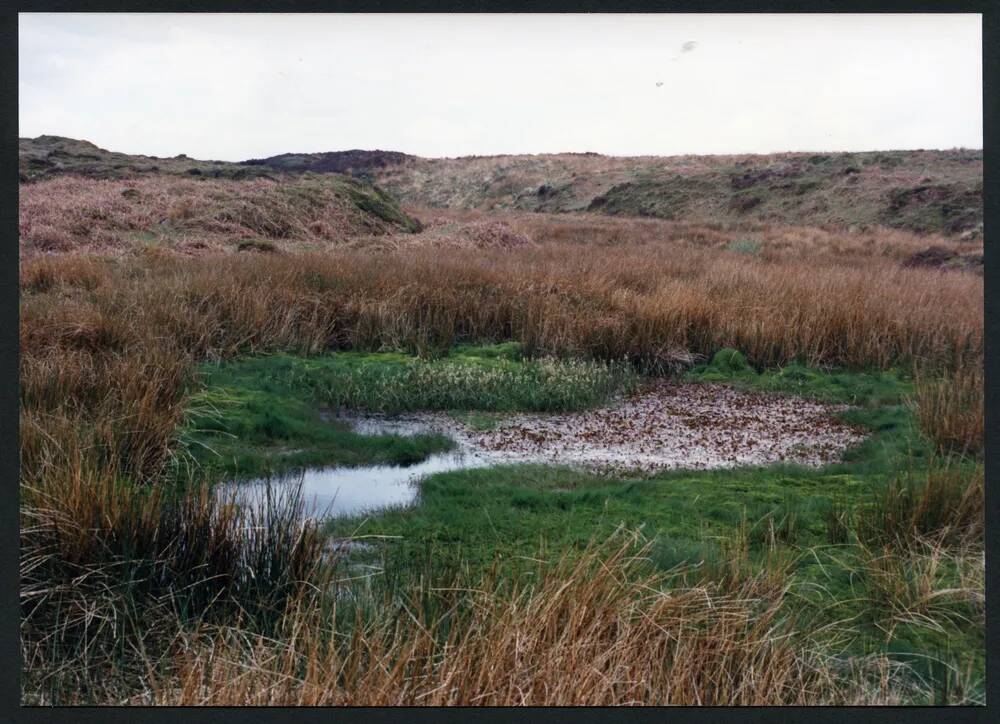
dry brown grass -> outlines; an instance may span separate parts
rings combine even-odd
[[[76,254],[25,257],[21,266],[22,607],[31,614],[22,630],[32,698],[45,701],[55,689],[84,701],[155,701],[159,703],[741,703],[892,702],[905,697],[886,660],[874,679],[812,654],[808,640],[793,637],[778,615],[779,580],[732,576],[730,582],[663,593],[620,552],[570,563],[509,596],[482,587],[464,624],[444,632],[444,620],[402,617],[398,606],[362,623],[342,647],[307,611],[305,590],[276,596],[266,585],[250,592],[222,587],[220,617],[206,633],[178,613],[181,590],[216,595],[208,580],[228,569],[245,582],[253,556],[271,550],[302,574],[319,560],[315,541],[297,554],[292,535],[280,544],[244,536],[242,525],[223,524],[221,538],[205,530],[224,513],[201,496],[170,503],[161,483],[194,365],[202,359],[281,350],[313,354],[332,349],[398,347],[421,351],[463,340],[519,339],[530,351],[632,361],[649,369],[671,368],[688,352],[707,356],[722,347],[739,347],[755,365],[775,365],[798,357],[813,364],[962,370],[982,362],[982,279],[972,274],[901,268],[895,255],[869,254],[862,263],[845,262],[821,239],[807,252],[746,255],[717,249],[714,241],[666,242],[655,232],[643,243],[622,246],[547,240],[515,249],[483,248],[371,250],[340,249],[323,254],[178,256],[154,250],[115,259]],[[278,610],[281,631],[257,634],[233,611],[238,607]],[[122,579],[138,559],[156,575]],[[147,619],[159,624],[144,634]]]
[[[228,256],[195,260],[151,254],[129,262],[73,256],[24,259],[21,270],[22,465],[27,479],[38,479],[43,461],[64,455],[57,441],[64,433],[89,452],[131,474],[153,475],[163,460],[183,405],[183,386],[194,360],[279,350],[313,353],[332,348],[404,348],[421,351],[463,340],[517,339],[533,352],[612,359],[626,358],[645,368],[669,368],[688,353],[707,356],[724,347],[740,348],[755,365],[775,365],[797,358],[812,363],[884,368],[920,364],[955,370],[980,361],[982,354],[982,279],[970,274],[903,269],[889,262],[871,262],[865,269],[848,269],[807,259],[772,262],[655,245],[623,248],[592,248],[584,256],[573,245],[545,244],[515,251],[454,249],[442,258],[432,249],[375,254],[346,250],[325,254],[249,258]]]
[[[865,597],[876,616],[876,622],[890,637],[895,628],[902,625],[913,625],[939,632],[949,623],[962,627],[984,626],[985,587],[984,582],[985,489],[983,467],[952,461],[943,463],[932,462],[923,470],[900,473],[878,492],[871,508],[859,510],[853,526],[859,549],[858,569],[864,571]]]
[[[862,547],[860,564],[866,581],[866,598],[876,615],[876,624],[890,636],[898,626],[912,625],[945,634],[948,623],[962,627],[984,624],[984,561],[982,547],[956,548],[946,545],[939,539],[920,538],[913,540],[908,548],[902,549],[892,546],[870,548]],[[961,582],[957,585],[945,583],[957,571]]]
[[[984,472],[981,465],[971,470],[959,463],[931,464],[924,470],[900,472],[877,495],[874,506],[858,518],[857,530],[860,541],[873,546],[886,545],[904,549],[913,543],[919,546],[926,540],[936,540],[942,545],[963,547],[983,540],[985,516],[985,493]]]
[[[982,365],[970,363],[952,375],[945,377],[928,375],[917,380],[913,403],[920,426],[940,451],[976,454],[982,450],[984,439],[984,371]]]
[[[20,186],[19,233],[22,254],[79,252],[132,253],[154,243],[189,255],[230,248],[241,240],[261,238],[287,240],[316,247],[342,242],[354,234],[380,235],[397,227],[372,213],[366,213],[352,201],[350,183],[338,177],[278,181],[258,179],[240,181],[209,179],[194,180],[175,176],[157,175],[125,180],[101,180],[69,175]]]
[[[651,218],[615,217],[593,213],[558,214],[427,207],[414,205],[406,207],[407,212],[423,221],[431,236],[443,235],[441,231],[459,232],[464,225],[501,222],[539,244],[556,243],[622,247],[656,245],[668,245],[673,248],[710,250],[731,256],[730,245],[744,239],[759,240],[761,248],[757,256],[765,260],[775,262],[796,258],[851,268],[862,268],[873,259],[902,261],[936,244],[962,254],[982,254],[982,239],[963,241],[938,235],[924,235],[879,226],[849,231],[824,229],[818,227],[747,221],[738,223],[678,221]],[[419,244],[419,237],[403,237],[401,243]]]
[[[620,246],[666,244],[676,247],[710,249],[724,253],[733,241],[753,239],[761,242],[761,258],[774,261],[790,256],[811,259],[819,257],[845,267],[861,267],[872,257],[901,260],[936,243],[963,253],[982,253],[982,241],[961,241],[934,235],[924,235],[883,227],[873,227],[851,231],[822,229],[817,227],[745,221],[740,223],[675,221],[649,218],[612,217],[591,213],[554,214],[508,211],[496,212],[450,209],[433,209],[414,205],[409,211],[430,225],[499,219],[539,243],[554,242],[579,244]]]
[[[44,261],[47,276],[64,278],[59,294],[38,295],[25,300],[21,347],[29,351],[59,343],[80,347],[95,334],[108,334],[109,344],[149,323],[202,332],[202,343],[184,343],[189,350],[225,347],[237,327],[246,344],[326,346],[410,345],[419,338],[516,338],[537,349],[654,362],[660,348],[675,346],[706,355],[723,346],[739,347],[756,364],[779,364],[797,357],[810,363],[884,367],[925,361],[950,367],[982,354],[982,280],[970,274],[900,268],[889,261],[869,260],[864,268],[853,269],[816,258],[770,260],[662,245],[588,249],[585,255],[572,245],[548,244],[511,251],[499,249],[414,250],[375,255],[344,250],[285,258],[241,259],[205,258],[194,261],[148,258],[127,268],[105,263],[110,285],[88,280],[82,289],[70,268],[93,262],[74,259]],[[21,288],[38,288],[37,261],[25,260]]]
[[[470,606],[459,622],[424,618],[418,606],[381,607],[372,617],[357,620],[349,631],[329,630],[329,622],[306,610],[294,615],[281,641],[247,636],[229,628],[190,646],[169,678],[149,680],[147,693],[135,702],[177,705],[629,705],[672,704],[778,705],[853,701],[860,695],[870,703],[893,703],[904,691],[894,675],[871,676],[884,661],[872,660],[860,671],[822,659],[778,611],[784,590],[769,580],[750,577],[729,586],[709,584],[693,588],[671,587],[667,575],[651,573],[639,548],[619,541],[540,567],[538,580],[506,590],[490,580],[463,592]],[[426,593],[447,599],[455,590],[431,588]]]

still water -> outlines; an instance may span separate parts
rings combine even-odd
[[[301,496],[304,508],[303,512],[306,517],[327,517],[357,514],[391,506],[411,505],[419,494],[419,479],[431,474],[486,464],[485,460],[472,454],[453,451],[432,455],[422,462],[407,466],[380,465],[357,467],[331,467],[307,469],[296,474],[222,485],[221,495],[235,495],[238,502],[258,506],[264,506],[269,487],[293,486],[301,481]]]

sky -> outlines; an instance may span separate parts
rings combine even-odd
[[[283,153],[365,149],[396,150],[429,157],[577,151],[621,155],[655,155],[982,147],[982,16],[970,14],[634,15],[94,14],[25,14],[19,15],[19,136],[50,134],[84,139],[114,151],[234,161]]]

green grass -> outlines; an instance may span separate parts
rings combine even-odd
[[[393,435],[366,436],[354,433],[347,424],[324,418],[317,400],[304,390],[274,379],[255,383],[245,374],[226,378],[227,370],[216,369],[206,373],[206,388],[195,395],[179,436],[181,446],[191,457],[180,456],[179,461],[191,460],[214,476],[253,477],[312,466],[326,465],[409,464],[420,462],[430,454],[451,448],[454,443],[440,435],[401,436]]]
[[[747,547],[740,575],[752,575],[785,560],[793,579],[787,613],[816,628],[837,621],[850,621],[852,633],[831,642],[832,650],[847,656],[886,650],[929,680],[951,675],[939,662],[955,665],[971,655],[975,672],[983,670],[983,629],[967,623],[973,616],[966,601],[944,602],[932,628],[918,617],[901,621],[888,604],[880,581],[867,572],[864,541],[858,539],[857,521],[875,515],[888,487],[917,484],[906,478],[931,465],[931,452],[903,402],[911,384],[892,372],[821,371],[798,365],[761,372],[751,369],[737,352],[728,349],[688,375],[691,380],[723,382],[749,388],[856,405],[844,414],[850,421],[869,430],[870,437],[838,463],[821,469],[787,466],[707,471],[674,470],[643,480],[605,477],[556,466],[518,465],[442,473],[423,480],[419,505],[329,521],[328,530],[336,536],[370,535],[391,537],[359,557],[382,568],[388,582],[442,576],[451,570],[470,569],[484,576],[499,569],[511,576],[532,575],[539,551],[556,556],[567,550],[582,550],[590,540],[608,538],[617,528],[638,529],[654,541],[652,560],[663,569],[695,566],[691,576],[710,579],[732,574],[733,546]],[[946,563],[935,574],[937,588],[959,586],[958,569]],[[898,565],[902,578],[916,576],[904,561]]]
[[[739,239],[731,241],[727,245],[727,250],[752,256],[759,254],[762,247],[762,242],[751,239]]]
[[[394,435],[362,436],[323,414],[343,409],[362,409],[387,413],[421,410],[448,410],[478,429],[497,423],[499,412],[577,410],[603,403],[613,394],[634,384],[637,378],[624,367],[577,361],[523,359],[518,344],[508,344],[457,347],[446,357],[428,360],[400,353],[339,352],[319,357],[276,355],[247,358],[218,364],[206,363],[200,369],[201,388],[194,394],[178,440],[194,461],[210,471],[243,477],[319,465],[412,464],[453,444],[438,434],[404,437]]]
[[[728,348],[716,353],[710,361],[694,367],[686,376],[687,380],[705,382],[723,382],[739,388],[795,395],[830,403],[869,407],[901,405],[912,390],[912,384],[894,371],[880,371],[820,370],[798,363],[792,363],[777,369],[760,372],[751,366],[739,351]]]
[[[687,568],[696,581],[757,574],[780,564],[789,570],[793,584],[785,607],[804,625],[816,627],[850,620],[851,631],[830,642],[831,651],[843,656],[888,651],[928,679],[950,681],[952,665],[971,656],[974,675],[960,678],[968,686],[983,668],[983,627],[968,624],[977,615],[967,600],[935,602],[934,625],[898,614],[892,597],[919,588],[920,568],[903,549],[872,547],[864,522],[886,514],[902,521],[921,489],[911,480],[932,464],[932,454],[904,401],[912,384],[894,372],[819,370],[796,364],[773,370],[755,371],[736,350],[723,350],[685,376],[690,381],[713,382],[849,405],[843,417],[869,431],[868,439],[835,464],[818,469],[785,465],[727,470],[665,472],[643,480],[601,476],[559,466],[515,465],[441,473],[422,480],[419,505],[328,521],[327,532],[339,537],[375,536],[376,545],[350,554],[354,564],[376,564],[383,574],[359,585],[378,588],[390,598],[414,581],[448,581],[464,570],[476,578],[499,574],[510,579],[535,574],[538,556],[553,557],[608,537],[623,526],[653,539],[652,561],[662,569]],[[195,396],[182,437],[199,462],[234,475],[309,465],[415,462],[451,443],[440,437],[359,436],[322,418],[320,410],[341,407],[395,412],[440,409],[478,429],[488,429],[513,410],[556,411],[589,407],[638,381],[624,369],[591,363],[525,359],[516,344],[458,347],[442,358],[422,359],[400,353],[345,352],[310,358],[276,355],[202,366],[202,388]],[[960,564],[949,558],[931,575],[938,589],[960,586]],[[871,560],[882,556],[892,575],[880,577]],[[951,487],[939,487],[943,502],[953,498]],[[742,550],[736,570],[732,563],[736,549]]]
[[[786,510],[801,510],[797,534],[804,540],[824,541],[826,527],[822,512],[831,500],[843,503],[868,491],[865,480],[845,474],[821,475],[794,467],[743,469],[732,471],[677,471],[642,480],[610,478],[554,466],[517,465],[450,472],[428,477],[421,486],[421,503],[413,508],[386,510],[375,516],[333,519],[329,528],[340,536],[354,531],[401,536],[403,543],[389,546],[405,555],[411,544],[420,547],[430,543],[441,548],[441,556],[451,556],[486,567],[498,553],[508,558],[535,553],[541,541],[554,550],[585,546],[593,536],[607,537],[619,526],[644,529],[647,534],[658,538],[664,557],[678,546],[691,546],[732,532],[747,515],[754,525]]]
[[[559,467],[520,465],[450,472],[429,477],[422,483],[420,504],[411,508],[386,510],[374,515],[333,519],[327,529],[336,536],[391,536],[379,548],[361,555],[363,561],[380,566],[392,580],[447,577],[447,572],[469,568],[483,577],[498,570],[511,577],[531,575],[538,557],[557,557],[566,550],[582,550],[590,540],[608,538],[620,525],[653,539],[652,561],[665,570],[693,566],[692,582],[732,575],[732,548],[744,539],[747,550],[739,575],[754,575],[785,559],[793,580],[787,611],[810,627],[851,620],[853,634],[832,644],[847,656],[891,649],[903,661],[938,650],[952,662],[972,653],[982,665],[983,631],[965,622],[973,617],[964,601],[946,602],[933,630],[918,619],[893,624],[893,612],[879,586],[866,573],[863,551],[852,528],[843,535],[832,522],[843,509],[862,515],[874,502],[882,484],[873,476],[789,467],[666,473],[647,480],[607,478]],[[958,572],[945,564],[937,574],[937,588],[958,586]]]
[[[396,201],[380,189],[347,176],[337,175],[306,173],[301,176],[298,184],[281,186],[278,191],[294,202],[315,206],[322,206],[326,194],[331,191],[337,195],[347,199],[360,211],[373,216],[390,224],[394,224],[411,233],[419,232],[422,227],[419,221],[409,216],[400,209]]]
[[[362,211],[369,213],[387,222],[400,225],[407,231],[414,233],[421,231],[422,227],[419,221],[409,216],[401,210],[394,199],[377,187],[363,185],[346,178],[342,187],[354,205]]]
[[[390,414],[418,410],[446,410],[492,412],[560,412],[584,409],[604,403],[611,395],[635,385],[636,377],[626,367],[582,361],[522,358],[517,344],[509,343],[485,347],[459,346],[444,358],[426,360],[402,355],[345,353],[306,362],[318,394],[331,405],[366,409]]]
[[[740,353],[726,349],[687,376],[693,380],[724,382],[750,388],[795,394],[831,402],[851,402],[860,406],[844,412],[850,421],[869,430],[870,437],[838,463],[822,469],[788,466],[709,471],[679,471],[662,473],[647,480],[629,480],[594,476],[567,468],[520,466],[454,472],[430,477],[423,483],[421,504],[413,509],[388,511],[363,523],[368,530],[425,542],[454,543],[461,556],[485,563],[498,550],[513,555],[533,551],[543,536],[555,549],[584,544],[594,534],[608,533],[621,524],[631,527],[644,526],[650,535],[661,536],[666,550],[700,549],[706,539],[733,531],[747,515],[753,526],[775,516],[796,518],[788,540],[821,542],[827,539],[827,521],[832,511],[866,498],[896,471],[902,460],[919,461],[930,454],[902,400],[908,385],[893,374],[818,371],[798,366],[758,373],[748,366]],[[362,519],[333,521],[332,527],[342,534],[362,524]]]

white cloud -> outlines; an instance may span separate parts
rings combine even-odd
[[[371,148],[399,150],[427,156],[588,150],[622,155],[982,146],[981,23],[978,15],[312,15],[21,14],[19,25],[20,135],[58,134],[87,139],[112,150],[235,160],[283,152]]]

